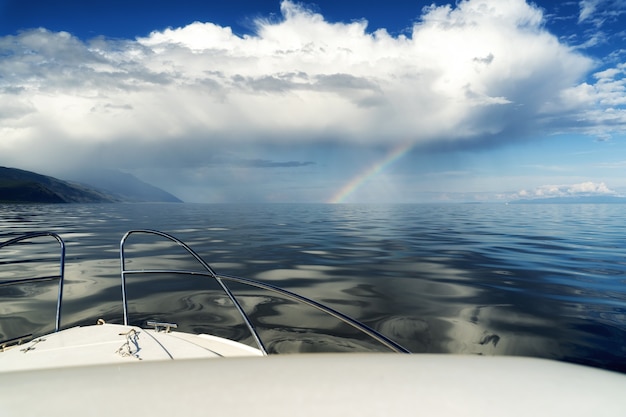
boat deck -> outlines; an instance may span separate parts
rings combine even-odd
[[[61,367],[108,364],[179,359],[191,359],[246,356],[263,356],[260,350],[234,341],[206,334],[195,335],[181,332],[169,332],[115,324],[103,324],[93,326],[75,327],[34,339],[27,343],[10,347],[0,355],[0,372],[35,369],[57,368]]]

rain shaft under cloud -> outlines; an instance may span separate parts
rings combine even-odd
[[[153,32],[148,36],[131,40],[96,37],[86,42],[67,33],[35,29],[0,38],[0,164],[44,171],[83,162],[124,169],[136,165],[206,166],[217,153],[228,151],[244,165],[267,157],[238,153],[237,144],[284,147],[310,146],[317,143],[339,143],[370,147],[392,147],[402,143],[472,147],[493,146],[552,133],[575,132],[604,136],[607,110],[611,110],[611,129],[622,131],[626,125],[623,104],[604,100],[623,92],[623,65],[603,71],[592,85],[585,81],[596,63],[545,30],[542,10],[521,0],[484,1],[468,0],[453,6],[428,7],[407,35],[392,36],[383,28],[370,33],[365,20],[336,24],[292,1],[281,2],[282,19],[257,19],[255,34],[238,36],[231,29],[208,22]],[[305,159],[291,162],[305,166],[315,163]],[[268,161],[268,165],[286,163],[282,161]]]

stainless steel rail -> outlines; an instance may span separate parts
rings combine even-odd
[[[64,278],[65,254],[65,244],[63,240],[58,234],[50,232],[34,232],[8,240],[4,242],[0,243],[0,249],[27,240],[40,237],[52,237],[57,241],[60,247],[60,255],[59,262],[60,266],[58,275],[46,276],[31,278],[20,279],[1,281],[0,286],[4,286],[17,285],[26,283],[48,281],[58,279],[59,282],[58,287],[57,304],[55,318],[55,332],[59,332],[61,321],[61,314]]]
[[[320,303],[300,295],[273,285],[246,278],[217,274],[201,257],[182,241],[168,234],[154,230],[131,230],[124,235],[120,243],[120,251],[124,324],[128,325],[128,313],[126,287],[126,275],[150,273],[157,274],[180,274],[204,276],[216,280],[231,300],[249,329],[259,348],[266,355],[266,349],[255,327],[241,306],[236,297],[224,281],[234,282],[270,291],[310,306],[332,316],[356,329],[382,344],[392,351],[400,353],[410,353],[407,349],[378,332],[353,318]],[[125,268],[125,255],[124,246],[129,236],[140,233],[157,235],[176,243],[182,247],[199,262],[205,271],[151,269],[131,270]]]
[[[298,294],[270,284],[246,278],[224,275],[217,275],[223,280],[231,281],[274,292],[294,300],[310,306],[316,309],[332,316],[369,336],[391,350],[398,353],[411,353],[407,349],[373,329],[357,320],[334,309],[318,302]]]
[[[131,230],[124,235],[120,242],[120,254],[121,270],[122,290],[123,312],[124,324],[128,326],[128,304],[126,288],[126,276],[131,274],[158,273],[188,274],[203,275],[212,278],[217,281],[220,286],[230,299],[241,316],[252,335],[257,345],[264,355],[267,355],[267,351],[259,335],[254,326],[236,298],[220,277],[214,271],[201,257],[186,244],[180,240],[168,234],[154,230]],[[129,270],[125,269],[125,255],[124,246],[129,237],[133,234],[143,234],[156,235],[167,239],[181,246],[182,248],[196,259],[206,272],[181,271],[165,270]]]

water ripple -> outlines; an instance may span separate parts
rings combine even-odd
[[[117,249],[121,235],[130,228],[147,228],[168,231],[185,241],[221,273],[266,280],[324,302],[371,325],[416,352],[438,352],[519,355],[557,358],[626,372],[626,258],[622,251],[625,246],[624,205],[217,205],[116,204],[110,205],[0,205],[1,238],[5,240],[25,231],[49,230],[59,232],[68,242],[68,279],[64,325],[94,321],[99,317],[117,321],[121,315],[119,297],[119,264]],[[196,297],[184,296],[184,301],[167,301],[186,314],[201,314]],[[12,330],[17,323],[39,323],[41,318],[4,318]],[[328,343],[308,334],[303,349]],[[289,336],[274,345],[278,351],[297,343]],[[344,346],[356,343],[348,337]]]

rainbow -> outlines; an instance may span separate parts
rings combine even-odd
[[[394,148],[382,159],[376,162],[365,170],[353,178],[329,199],[327,202],[331,204],[342,203],[346,198],[357,190],[370,179],[385,170],[389,166],[406,154],[412,147],[412,143],[403,143]]]

